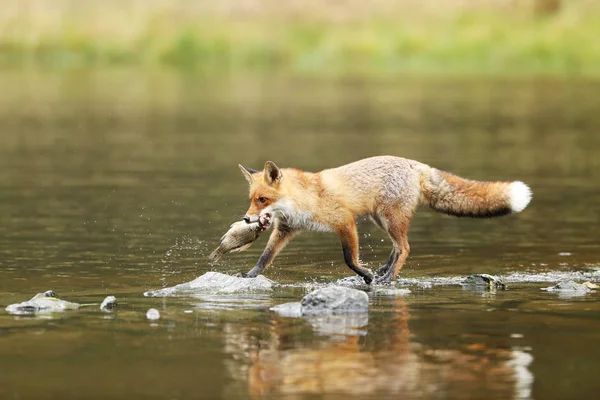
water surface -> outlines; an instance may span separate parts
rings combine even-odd
[[[600,304],[597,293],[568,298],[539,290],[564,278],[600,281],[598,150],[600,145],[599,82],[581,81],[406,78],[388,79],[325,79],[278,76],[241,76],[222,78],[164,73],[74,71],[68,73],[6,72],[0,73],[0,310],[0,398],[259,398],[264,396],[302,398],[577,398],[596,394]],[[518,215],[488,220],[457,219],[425,210],[416,215],[409,236],[412,251],[397,286],[412,289],[408,296],[372,295],[368,317],[356,320],[318,320],[282,318],[267,310],[273,305],[298,300],[310,289],[349,275],[336,237],[329,234],[301,234],[264,274],[282,285],[271,292],[174,298],[143,298],[142,292],[186,282],[210,270],[232,273],[252,268],[267,239],[262,237],[248,252],[229,256],[213,267],[205,260],[223,231],[247,209],[247,185],[236,164],[259,168],[267,161],[314,171],[378,154],[400,155],[476,180],[519,179],[531,185],[535,196],[528,210]],[[69,301],[97,305],[108,294],[120,299],[117,313],[102,313],[93,305],[59,315],[14,318],[2,309],[50,288]],[[359,224],[362,258],[372,269],[387,258],[390,247],[386,237],[366,222]],[[463,290],[456,281],[475,272],[504,275],[510,290],[493,294]],[[148,308],[159,308],[163,318],[153,324],[144,317]]]

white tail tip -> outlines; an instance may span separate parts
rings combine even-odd
[[[532,192],[530,188],[524,183],[520,181],[515,181],[510,184],[509,199],[511,210],[515,213],[520,212],[525,209],[530,202],[532,197]]]

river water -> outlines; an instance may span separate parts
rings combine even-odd
[[[431,77],[366,78],[327,78],[249,75],[218,78],[190,73],[76,70],[67,72],[1,72],[0,82],[0,399],[52,398],[328,398],[558,399],[592,397],[598,390],[600,306],[598,291],[581,296],[563,296],[539,290],[565,279],[600,282],[599,218],[600,82],[513,78],[444,79]],[[416,215],[410,231],[411,254],[396,287],[410,289],[410,294],[371,294],[369,315],[328,320],[284,318],[268,310],[271,306],[300,299],[306,292],[350,275],[335,236],[319,233],[301,234],[264,274],[281,285],[268,292],[146,298],[142,293],[189,281],[209,271],[232,273],[251,269],[267,240],[263,237],[245,253],[228,255],[218,265],[209,265],[206,258],[230,223],[243,215],[247,207],[247,185],[236,164],[259,168],[266,162],[314,171],[381,154],[402,155],[466,177],[483,180],[523,180],[534,190],[533,203],[521,214],[486,220],[459,219],[423,210]],[[64,299],[87,305],[76,311],[16,318],[3,309],[50,288]],[[372,269],[388,258],[389,240],[367,222],[359,224],[362,258]],[[509,290],[492,293],[466,290],[456,283],[473,272],[503,275]],[[102,313],[97,306],[106,295],[115,295],[120,303],[115,313]],[[159,309],[162,319],[150,322],[144,316],[149,307]]]

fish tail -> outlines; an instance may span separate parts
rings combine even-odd
[[[219,247],[213,251],[208,257],[208,259],[212,262],[216,262],[221,259],[221,258],[223,255],[223,253],[220,247]]]
[[[241,252],[246,250],[251,246],[253,242],[251,242],[247,244],[238,248],[230,250],[232,251],[230,252]]]

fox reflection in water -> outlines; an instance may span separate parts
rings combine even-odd
[[[434,394],[454,398],[466,398],[479,397],[484,393],[493,393],[496,398],[529,398],[533,378],[527,367],[533,358],[528,353],[510,349],[509,345],[498,347],[475,341],[459,344],[454,348],[438,349],[411,340],[412,335],[409,329],[409,307],[404,299],[396,298],[392,315],[369,324],[378,331],[370,332],[368,326],[354,326],[355,334],[348,334],[348,324],[341,323],[341,334],[334,334],[324,340],[309,344],[287,343],[286,328],[290,320],[277,316],[273,317],[268,336],[254,343],[250,332],[243,332],[241,325],[229,330],[228,351],[237,356],[243,353],[246,360],[241,366],[238,361],[231,372],[235,376],[247,376],[248,392],[252,398],[259,399],[267,395],[342,394],[361,396],[393,395],[410,397]],[[316,324],[312,323],[314,328],[322,332]]]

